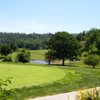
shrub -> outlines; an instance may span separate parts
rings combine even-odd
[[[3,62],[12,62],[12,60],[11,56],[5,56],[3,60]]]
[[[99,64],[100,61],[98,56],[96,55],[89,55],[84,61],[85,64],[90,65],[94,68],[95,68],[95,66]]]
[[[5,80],[0,79],[0,100],[13,100],[10,98],[12,98],[14,91],[12,90],[8,90],[6,87],[10,84],[11,84],[10,78],[8,78]]]
[[[0,51],[1,55],[7,56],[7,55],[11,53],[11,48],[7,45],[3,45],[0,47]]]
[[[30,52],[23,50],[21,52],[17,54],[16,61],[19,62],[20,62],[24,63],[29,62],[30,58]]]

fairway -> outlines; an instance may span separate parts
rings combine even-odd
[[[43,67],[39,65],[35,65],[23,64],[9,64],[11,63],[6,64],[0,63],[0,79],[4,79],[8,77],[13,77],[13,79],[11,79],[12,83],[10,87],[11,88],[18,88],[26,86],[38,85],[48,83],[54,82],[54,81],[62,79],[65,75],[65,72],[63,70],[55,68],[49,67]]]
[[[44,60],[45,58],[45,53],[48,51],[46,50],[27,50],[30,52],[31,56],[31,60]],[[12,60],[15,60],[18,52],[13,52],[12,54],[8,54],[14,59]]]

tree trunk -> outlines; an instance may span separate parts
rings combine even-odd
[[[94,64],[93,66],[93,70],[95,68]]]
[[[65,63],[65,59],[63,57],[62,62],[62,66],[66,65],[65,64],[64,61]]]
[[[48,60],[48,64],[50,65],[51,64],[51,60]]]

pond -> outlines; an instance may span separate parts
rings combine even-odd
[[[30,63],[39,64],[48,64],[46,61],[42,60],[31,60]]]

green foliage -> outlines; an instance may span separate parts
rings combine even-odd
[[[1,55],[5,55],[6,56],[11,53],[11,48],[7,45],[3,45],[0,47],[0,51]]]
[[[99,43],[100,37],[100,29],[92,29],[88,31],[87,34],[87,38],[85,44],[85,50],[89,52],[87,53],[91,53],[95,50],[98,49],[98,51],[100,47],[99,46],[100,41]]]
[[[46,49],[48,45],[47,45],[49,40],[52,35],[51,33],[43,34],[32,33],[30,34],[20,33],[22,34],[18,33],[11,33],[13,32],[9,33],[3,32],[5,33],[1,32],[0,33],[0,45],[2,45],[6,44],[10,46],[13,51],[14,51],[18,48],[16,47],[21,48],[23,48],[31,50],[44,49]]]
[[[20,62],[25,63],[30,61],[30,52],[29,51],[25,51],[24,49],[19,53],[17,54],[16,61]]]
[[[18,43],[12,42],[10,45],[10,47],[12,51],[16,51],[18,47],[17,44]]]
[[[66,59],[70,59],[74,58],[78,56],[80,51],[79,47],[80,47],[78,42],[73,36],[66,32],[58,32],[54,34],[51,38],[49,42],[49,49],[52,51],[56,52],[56,56],[57,58],[62,60],[62,65],[64,65],[65,58]]]
[[[11,56],[6,56],[3,58],[3,62],[12,62],[12,60]]]
[[[76,37],[77,40],[81,41],[85,41],[86,33],[84,30],[83,32],[79,33]]]
[[[11,82],[10,79],[12,78],[8,78],[5,80],[0,79],[0,100],[13,100],[11,99],[14,92],[13,90],[9,90],[5,87],[9,87],[7,86],[12,83]]]
[[[90,65],[94,68],[95,68],[95,66],[99,64],[100,61],[98,56],[96,55],[89,55],[84,61],[85,64]]]
[[[48,63],[49,64],[56,59],[57,59],[57,57],[56,52],[52,51],[49,50],[49,51],[45,53],[45,59]]]
[[[100,38],[98,38],[96,42],[96,48],[98,49],[98,53],[100,56]]]

